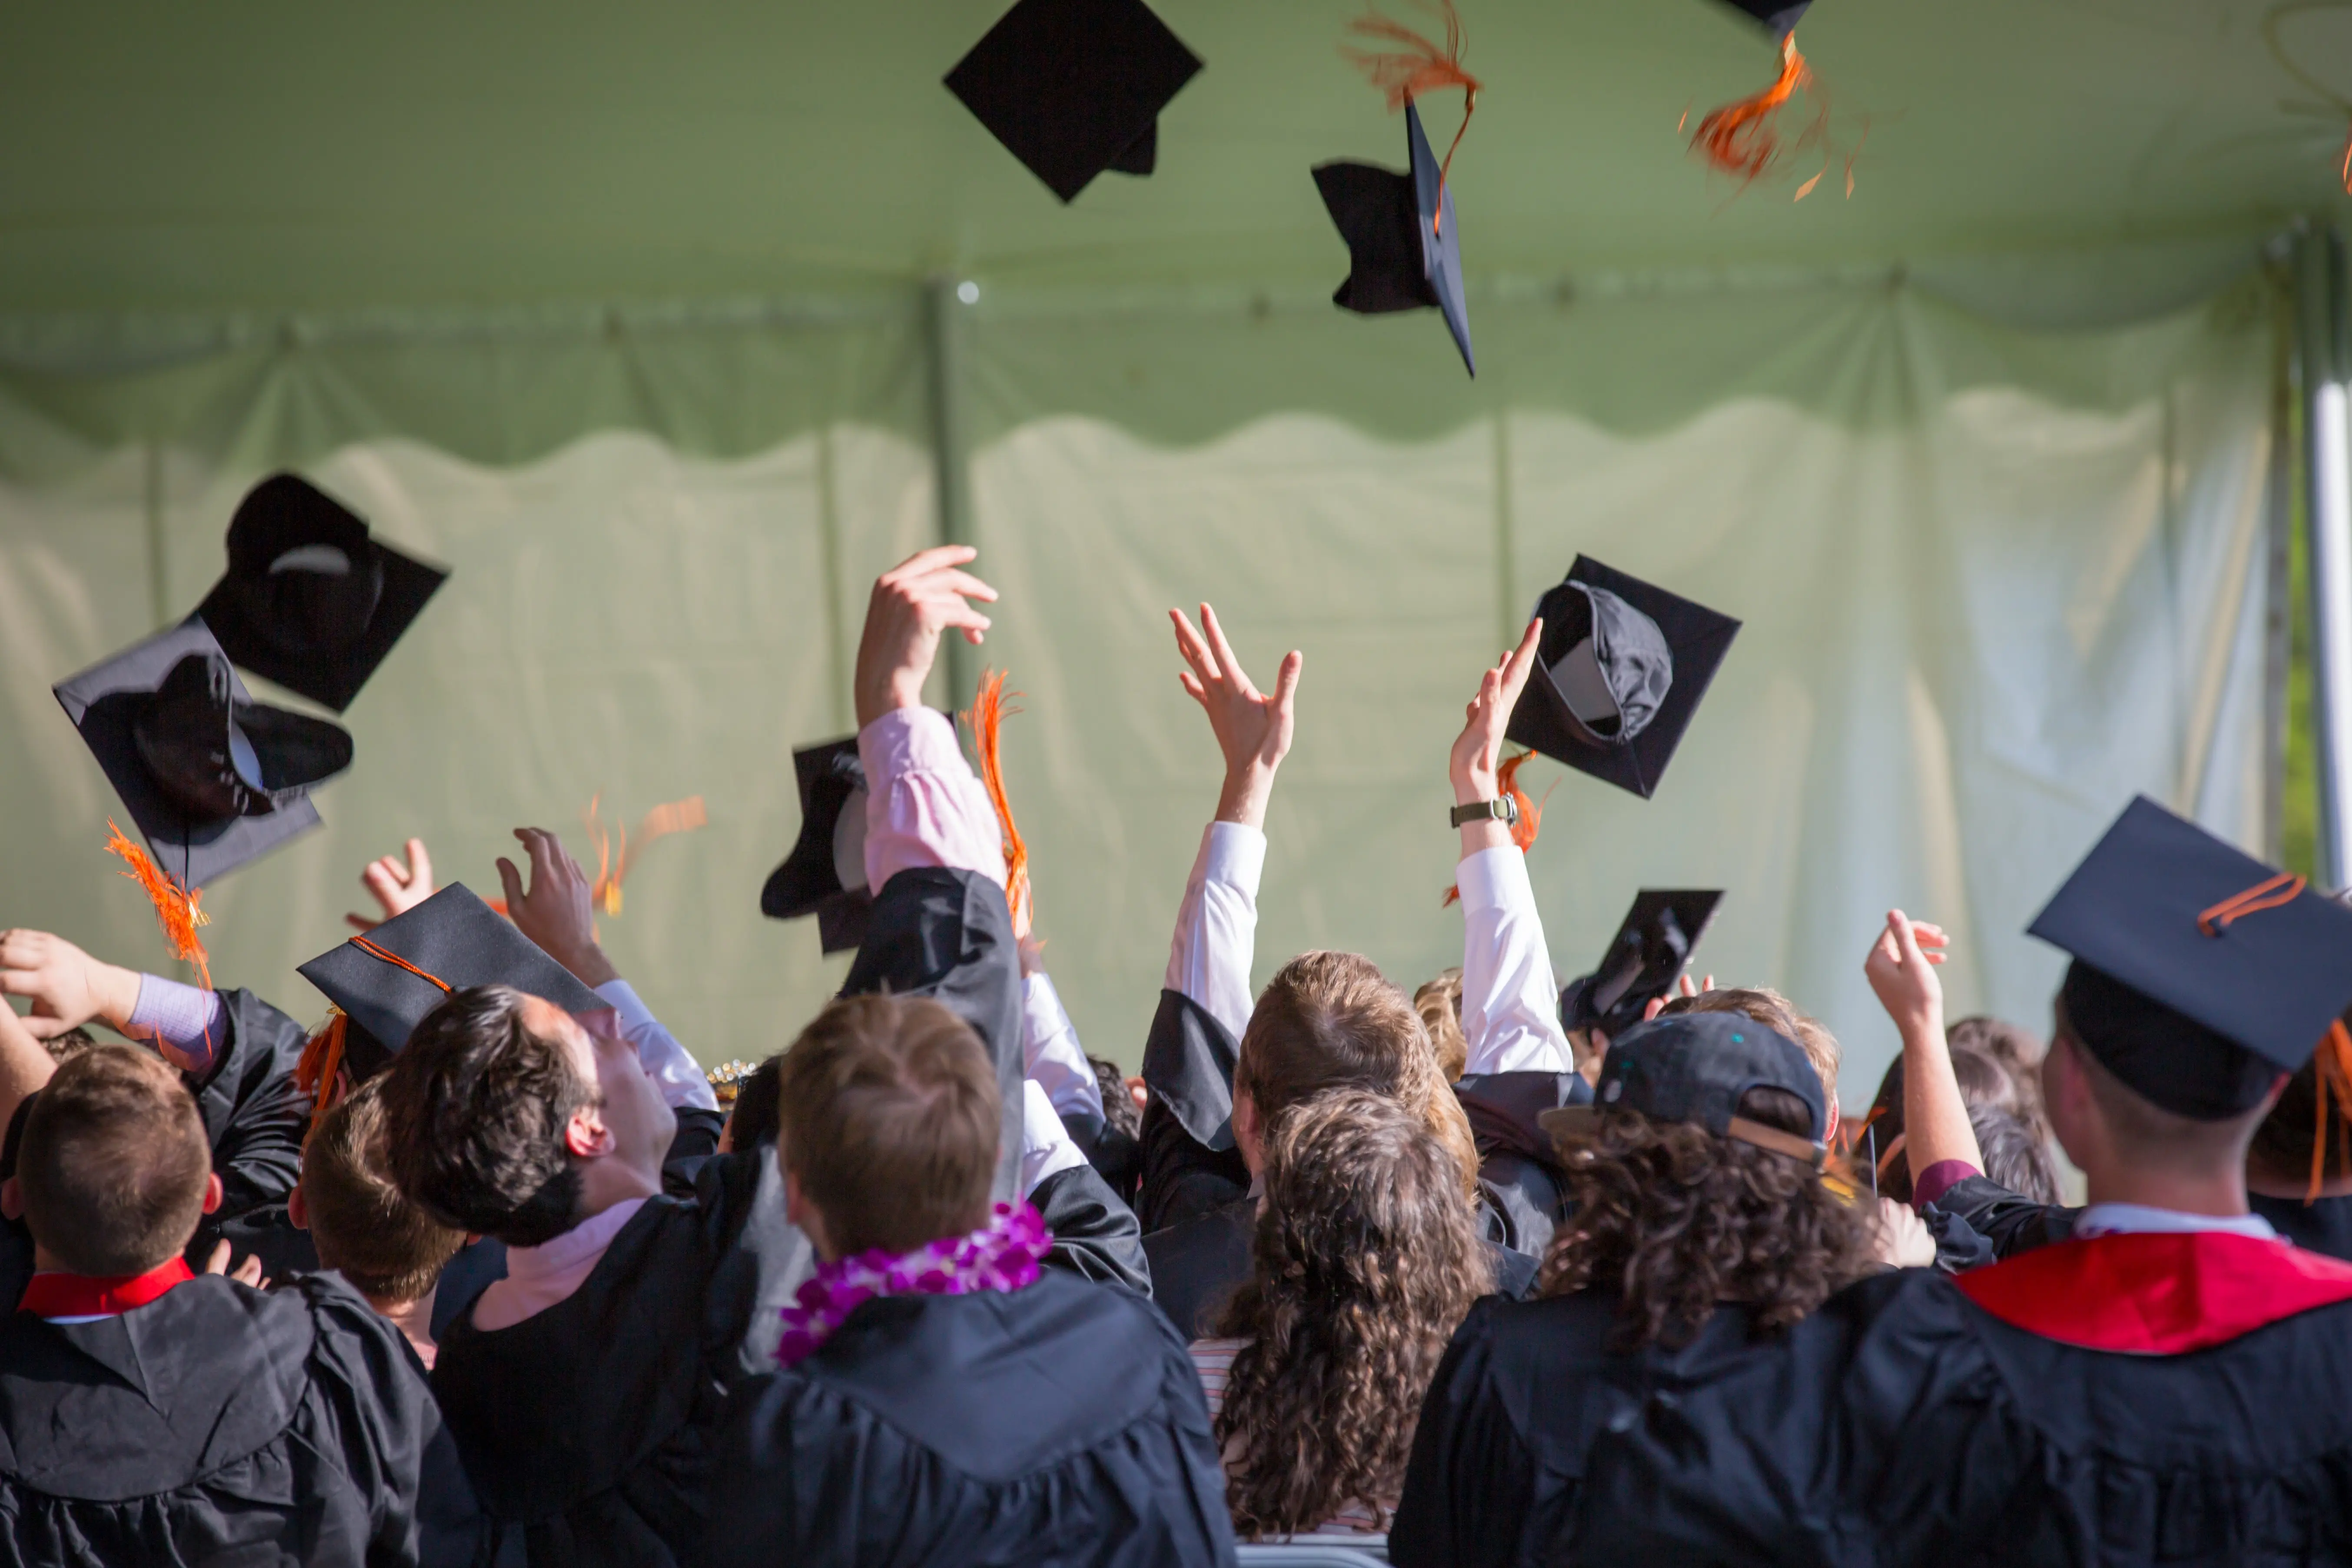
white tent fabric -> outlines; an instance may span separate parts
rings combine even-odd
[[[974,542],[1004,601],[985,650],[1025,696],[1005,731],[1010,789],[1034,855],[1046,958],[1089,1049],[1133,1064],[1159,988],[1170,919],[1216,785],[1213,746],[1175,682],[1167,607],[1214,601],[1255,668],[1305,650],[1299,740],[1273,810],[1256,978],[1307,946],[1359,948],[1407,986],[1461,959],[1442,759],[1475,674],[1580,550],[1742,617],[1748,625],[1654,803],[1543,763],[1528,774],[1549,805],[1532,868],[1561,979],[1589,962],[1639,885],[1728,889],[1700,968],[1788,992],[1847,1041],[1846,1097],[1866,1096],[1894,1044],[1859,977],[1863,948],[1890,905],[1953,929],[1952,1004],[2042,1025],[2058,960],[2020,934],[2042,898],[2128,797],[2143,791],[2250,845],[2261,842],[2263,550],[2275,300],[2259,277],[2138,323],[2029,333],[1879,278],[1779,293],[1631,289],[1595,298],[1490,298],[1475,315],[1487,374],[1415,400],[1371,371],[1429,319],[1370,324],[1281,301],[1068,311],[989,294],[962,325]],[[782,1046],[839,976],[809,927],[761,921],[756,890],[796,831],[789,750],[848,728],[845,669],[871,575],[938,532],[914,326],[886,315],[863,325],[742,325],[685,353],[583,322],[499,339],[427,336],[364,356],[325,343],[226,342],[121,378],[169,439],[124,440],[139,422],[20,354],[0,372],[0,794],[14,826],[0,872],[6,910],[127,963],[159,962],[143,900],[100,851],[112,799],[46,688],[194,605],[218,568],[219,532],[244,486],[290,461],[456,576],[350,713],[359,763],[320,795],[328,828],[205,892],[215,977],[319,1014],[292,966],[338,939],[363,862],[420,834],[444,876],[489,894],[513,825],[572,826],[593,794],[609,822],[699,792],[712,826],[649,851],[604,937],[652,1004],[707,1062]]]

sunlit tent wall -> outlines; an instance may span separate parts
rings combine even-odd
[[[1396,122],[1328,57],[1335,16],[1172,0],[1161,9],[1212,65],[1161,123],[1161,172],[1057,205],[932,94],[990,4],[919,6],[929,47],[827,19],[817,43],[913,73],[885,94],[954,172],[953,244],[851,279],[803,258],[788,289],[681,260],[675,289],[645,260],[472,300],[431,261],[320,289],[219,238],[215,274],[164,275],[111,309],[34,237],[0,273],[0,921],[49,926],[113,959],[162,967],[152,917],[101,849],[115,801],[49,696],[49,684],[190,610],[218,573],[227,515],[257,477],[298,468],[454,578],[348,714],[359,763],[319,797],[327,827],[205,892],[214,972],[306,1015],[324,1011],[292,967],[338,938],[364,861],[421,835],[441,875],[492,895],[514,825],[578,826],[592,795],[609,823],[699,793],[710,826],[649,849],[603,933],[618,963],[705,1061],[764,1056],[839,982],[810,927],[761,921],[757,889],[797,832],[790,751],[852,728],[846,678],[871,577],[924,542],[967,540],[1003,596],[994,632],[940,684],[943,704],[994,664],[1024,696],[1004,731],[1011,795],[1031,846],[1046,959],[1090,1050],[1133,1064],[1160,986],[1171,920],[1216,785],[1213,746],[1176,682],[1165,610],[1213,600],[1255,668],[1305,650],[1299,738],[1271,817],[1256,978],[1305,947],[1359,948],[1409,986],[1461,958],[1443,758],[1469,687],[1579,551],[1671,586],[1747,624],[1663,787],[1647,804],[1545,763],[1526,775],[1548,808],[1531,866],[1560,977],[1588,965],[1639,885],[1727,888],[1700,968],[1795,995],[1848,1041],[1847,1096],[1866,1095],[1893,1045],[1859,976],[1864,945],[1892,904],[1951,929],[1953,1005],[2042,1025],[2059,961],[2020,933],[2058,878],[2134,792],[2147,794],[2260,851],[2274,838],[2293,298],[2273,239],[2308,181],[2156,236],[2030,222],[1980,247],[1948,231],[1864,232],[1827,191],[1790,214],[1785,190],[1727,200],[1644,122],[1636,170],[1660,251],[1610,263],[1603,241],[1560,237],[1573,188],[1521,189],[1545,88],[1512,27],[1590,75],[1610,49],[1649,98],[1738,86],[1750,44],[1698,6],[1653,33],[1648,6],[1467,8],[1492,52],[1489,97],[1457,166],[1481,374],[1465,379],[1434,316],[1349,319],[1327,300],[1343,261],[1304,176],[1318,156],[1395,156]],[[1927,13],[1897,5],[1818,27],[1886,101],[1936,96],[1910,58]],[[1917,108],[1875,135],[1854,201],[1925,211],[1902,171],[1954,135]],[[1239,154],[1230,114],[1270,86],[1266,53],[1303,58],[1297,112]],[[1234,245],[1183,250],[1154,204],[1211,222],[1229,191]],[[2098,6],[2056,6],[2079,48],[2150,36]],[[1224,191],[1187,172],[1186,136],[1208,139]],[[2183,39],[2162,33],[2140,58],[2189,69]],[[1805,255],[1813,215],[1851,255]],[[824,181],[800,176],[803,216],[823,222]],[[845,93],[803,58],[797,91]],[[705,33],[712,73],[742,68]]]

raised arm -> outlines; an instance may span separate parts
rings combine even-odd
[[[1905,1153],[1913,1177],[1915,1203],[1929,1204],[1964,1175],[1980,1173],[1984,1163],[1953,1068],[1946,1039],[1941,986],[1935,967],[1943,962],[1948,939],[1938,926],[1909,921],[1901,910],[1891,910],[1865,961],[1865,976],[1898,1030],[1903,1047]]]
[[[1519,1071],[1570,1072],[1574,1063],[1558,1016],[1558,991],[1522,851],[1501,819],[1483,818],[1465,822],[1459,828],[1462,854],[1456,876],[1465,923],[1461,1018],[1467,1048],[1465,1076]],[[1485,674],[1449,756],[1449,777],[1457,806],[1497,800],[1499,756],[1509,718],[1536,661],[1542,628],[1540,619],[1530,622],[1520,645]]]
[[[1283,658],[1272,695],[1260,692],[1235,658],[1212,606],[1202,603],[1198,631],[1178,609],[1170,612],[1180,652],[1190,668],[1179,675],[1180,683],[1206,713],[1225,763],[1224,774],[1214,818],[1206,829],[1178,914],[1165,984],[1205,1010],[1237,1041],[1255,1004],[1249,978],[1254,957],[1256,894],[1265,850],[1264,820],[1276,773],[1293,742],[1297,689],[1304,656],[1295,649]]]

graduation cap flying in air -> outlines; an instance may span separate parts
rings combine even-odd
[[[1725,4],[1759,26],[1775,40],[1780,64],[1774,81],[1759,91],[1705,114],[1690,142],[1691,152],[1714,171],[1737,177],[1744,186],[1758,182],[1777,168],[1790,152],[1819,150],[1822,155],[1822,168],[1800,184],[1792,199],[1801,200],[1813,192],[1832,161],[1842,156],[1845,165],[1845,195],[1852,197],[1859,143],[1846,150],[1832,144],[1827,101],[1819,98],[1813,72],[1795,42],[1794,28],[1810,8],[1812,0],[1724,0]],[[1784,141],[1777,126],[1780,114],[1800,91],[1811,95],[1815,105],[1812,120],[1793,141]]]
[[[1713,917],[1723,894],[1716,889],[1643,890],[1639,893],[1593,971],[1570,982],[1560,993],[1558,1010],[1563,1029],[1580,1030],[1598,1026],[1612,1037],[1640,1021],[1650,1000],[1669,996]]]
[[[1147,176],[1156,165],[1157,117],[1202,65],[1142,0],[1019,0],[946,76],[943,82],[1008,150],[1067,205],[1104,170]]]
[[[761,913],[775,920],[816,915],[822,951],[828,954],[858,947],[864,941],[873,905],[872,890],[866,886],[864,855],[867,792],[856,737],[845,737],[794,751],[793,763],[802,814],[801,831],[789,855],[764,883],[761,899]]]
[[[208,922],[198,906],[201,888],[320,824],[310,790],[351,765],[352,736],[332,722],[254,702],[205,621],[194,618],[129,647],[54,687],[54,694],[110,783],[145,842],[143,848],[116,829],[108,849],[122,858],[154,904],[174,956],[207,968],[197,928]]]
[[[299,476],[282,473],[263,480],[240,501],[226,533],[227,570],[197,610],[234,664],[340,712],[343,711],[449,574],[375,542],[362,519]]]
[[[1403,172],[1345,160],[1315,166],[1313,176],[1331,218],[1350,250],[1350,271],[1332,297],[1335,304],[1356,313],[1375,314],[1433,307],[1440,310],[1471,375],[1476,374],[1464,292],[1458,227],[1448,179],[1451,158],[1469,123],[1482,85],[1461,66],[1462,27],[1450,0],[1443,0],[1447,42],[1443,49],[1405,26],[1373,14],[1350,25],[1360,34],[1403,47],[1385,52],[1344,51],[1405,115],[1409,167]],[[1465,93],[1465,116],[1444,159],[1435,157],[1422,125],[1416,100],[1433,90],[1459,87]]]
[[[1741,623],[1580,554],[1564,580],[1544,595],[1534,612],[1545,622],[1537,663],[1506,728],[1508,739],[1645,798],[1652,795]]]

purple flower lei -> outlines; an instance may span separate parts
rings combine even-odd
[[[775,1355],[780,1366],[791,1367],[815,1352],[859,1304],[877,1297],[907,1295],[961,1295],[984,1291],[1016,1291],[1034,1283],[1052,1240],[1037,1210],[1024,1200],[1017,1204],[996,1203],[988,1224],[966,1235],[939,1238],[901,1255],[873,1249],[823,1264],[796,1293],[796,1304],[780,1310],[784,1330]]]

